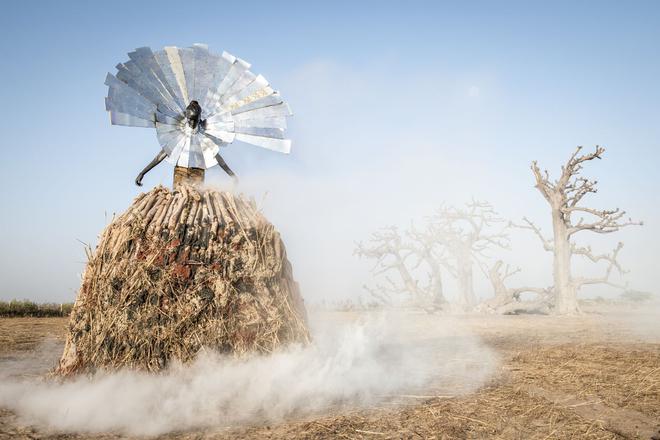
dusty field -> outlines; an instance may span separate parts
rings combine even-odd
[[[539,316],[467,317],[462,321],[500,356],[497,370],[485,386],[467,395],[435,395],[431,388],[428,393],[396,396],[369,408],[336,410],[316,417],[294,418],[275,424],[223,428],[219,430],[170,434],[162,438],[177,439],[287,438],[431,438],[581,439],[660,438],[660,342],[658,338],[657,315],[630,310],[623,314],[611,310],[591,308],[584,316],[559,319]],[[66,320],[58,318],[0,318],[0,368],[6,370],[25,365],[24,359],[33,359],[34,368],[16,372],[22,376],[39,375],[51,367],[63,341]],[[0,409],[0,438],[99,438],[123,438],[118,435],[59,434],[31,426],[6,409]],[[443,318],[436,316],[420,316],[409,331],[422,334],[429,320]],[[351,319],[351,314],[333,313],[329,319]]]

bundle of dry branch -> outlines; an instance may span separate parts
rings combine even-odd
[[[267,353],[285,343],[309,341],[304,306],[279,234],[257,209],[254,203],[228,193],[182,185],[173,191],[160,186],[138,197],[130,208],[106,228],[94,253],[90,253],[81,288],[72,312],[66,345],[57,373],[63,375],[122,367],[157,372],[173,360],[185,362],[192,360],[200,350],[207,348],[237,355],[253,352]]]

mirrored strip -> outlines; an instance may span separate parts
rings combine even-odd
[[[135,93],[135,91],[111,75],[106,76],[106,83],[109,87],[108,92],[108,96],[105,101],[106,105],[106,110],[111,111],[116,111],[138,117],[147,120],[154,120],[156,108],[152,103],[142,96]]]
[[[182,151],[187,141],[188,136],[182,134],[174,144],[174,145],[166,160],[173,165],[177,165]]]
[[[215,144],[212,140],[205,136],[200,138],[200,144],[202,149],[205,167],[206,168],[210,168],[218,164],[216,160],[215,156],[219,151],[219,146]]]
[[[190,136],[185,136],[180,151],[178,155],[177,166],[188,167],[189,162],[190,148],[190,140],[191,142]]]
[[[284,130],[279,128],[250,127],[236,127],[235,130],[236,134],[240,133],[273,138],[278,139],[285,139]]]
[[[212,115],[207,118],[206,119],[207,124],[211,123],[222,122],[226,122],[233,121],[233,117],[231,113],[225,111],[221,111]]]
[[[233,110],[249,103],[273,94],[274,90],[269,85],[267,81],[262,76],[258,76],[250,83],[240,90],[236,91],[233,95],[223,98],[223,107]]]
[[[242,73],[226,91],[221,95],[220,100],[222,103],[226,102],[228,98],[239,92],[255,81],[257,79],[257,75],[254,74],[248,70],[247,70]]]
[[[237,107],[232,110],[232,114],[239,114],[248,111],[256,109],[270,106],[280,104],[284,102],[279,93],[275,91],[273,94],[266,96],[245,104]]]
[[[207,46],[197,44],[192,47],[194,58],[194,68],[195,66],[194,81],[192,95],[192,99],[197,100],[200,105],[203,101],[213,76],[211,69],[214,66]]]
[[[155,113],[148,109],[143,108],[137,105],[133,105],[131,102],[119,97],[114,93],[117,89],[112,89],[109,93],[109,98],[106,98],[106,111],[123,113],[145,120],[155,121]]]
[[[212,135],[208,133],[205,133],[205,137],[206,137],[220,148],[226,146],[232,142],[225,141],[218,137]],[[233,135],[235,134],[231,133],[233,137]]]
[[[190,137],[190,146],[188,163],[188,167],[195,168],[206,168],[203,154],[202,149],[200,142],[201,135],[197,134]]]
[[[235,128],[242,127],[253,127],[274,128],[287,129],[287,123],[285,117],[273,117],[271,118],[248,119],[240,121],[235,121],[234,124]]]
[[[152,88],[151,85],[145,82],[141,75],[136,76],[125,64],[119,64],[115,67],[117,68],[116,78],[125,83],[137,93],[143,96],[154,104],[158,104],[160,101],[160,94]]]
[[[191,48],[178,48],[178,51],[185,77],[185,85],[187,93],[189,99],[187,105],[188,105],[193,98],[192,94],[194,86],[195,78],[195,62],[194,53]]]
[[[247,71],[249,67],[249,64],[242,62],[238,57],[229,70],[229,71],[215,90],[211,94],[209,98],[209,106],[210,114],[217,112],[217,109],[221,107],[221,98],[225,93],[243,73]]]
[[[170,90],[169,86],[165,77],[150,48],[146,47],[142,47],[128,54],[129,58],[139,67],[142,72],[142,78],[146,81],[160,94],[161,98],[159,102],[166,104],[170,109],[183,111],[176,102],[173,96],[174,92]]]
[[[272,117],[286,116],[290,116],[291,112],[287,104],[283,102],[283,103],[277,105],[260,108],[240,113],[234,115],[234,121],[240,121],[248,119],[258,119]]]
[[[147,109],[155,112],[156,106],[143,96],[139,94],[133,89],[126,84],[109,73],[106,76],[105,85],[109,86],[108,100],[113,101],[118,105],[122,104],[111,98],[116,97],[124,99],[128,99],[131,103],[133,105],[139,106],[140,109]],[[110,96],[112,91],[113,97]]]
[[[157,111],[156,114],[156,120],[161,123],[173,125],[179,125],[180,123],[181,118],[173,118],[160,112],[161,111]]]
[[[214,55],[215,64],[213,68],[213,76],[208,85],[208,89],[205,93],[205,96],[200,104],[205,115],[209,115],[208,108],[209,110],[213,94],[226,76],[233,63],[237,59],[227,52],[223,52],[222,56],[218,57]]]
[[[204,134],[217,138],[225,142],[229,143],[233,142],[235,138],[235,134],[233,130],[213,129],[207,129]]]
[[[251,135],[247,134],[237,133],[235,137],[236,140],[240,141],[264,148],[271,150],[276,151],[283,153],[289,153],[291,146],[291,141],[288,139],[275,139],[266,137]]]
[[[174,87],[170,84],[156,59],[155,55],[150,48],[146,48],[142,49],[135,49],[145,56],[142,58],[148,67],[149,71],[148,78],[159,90],[170,108],[174,111],[179,112],[183,111],[185,107],[182,108],[175,98],[176,94]]]
[[[178,112],[177,107],[168,102],[164,102],[160,93],[151,83],[144,78],[143,73],[132,61],[130,61],[124,64],[119,64],[116,66],[118,71],[116,77],[133,89],[136,93],[141,95],[148,99],[151,102],[163,108],[162,112],[171,115],[176,115]]]
[[[233,121],[212,121],[210,122],[207,120],[205,128],[206,131],[213,130],[219,130],[234,131],[235,126]]]
[[[128,126],[149,128],[150,127],[155,127],[155,122],[136,117],[132,115],[127,114],[116,111],[109,112],[112,125]]]
[[[163,149],[168,155],[172,155],[176,147],[182,140],[185,136],[181,131],[175,130],[170,131],[158,131],[157,135],[159,143]]]
[[[165,47],[165,52],[169,61],[169,65],[176,81],[176,88],[180,94],[183,100],[182,104],[182,108],[185,109],[190,101],[187,88],[185,74],[180,56],[179,49],[176,47]]]

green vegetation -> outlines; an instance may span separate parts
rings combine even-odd
[[[65,303],[61,304],[51,303],[46,303],[40,304],[26,300],[13,300],[8,302],[4,301],[0,301],[0,317],[65,317],[70,315],[74,303]]]

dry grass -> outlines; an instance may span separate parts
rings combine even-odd
[[[17,352],[33,350],[43,341],[48,338],[54,338],[63,341],[66,334],[66,325],[69,318],[0,318],[0,355],[6,355]]]
[[[299,420],[291,419],[272,425],[239,426],[207,431],[169,434],[161,438],[182,440],[260,438],[283,439],[296,438],[349,439],[479,439],[486,438],[509,439],[648,439],[658,432],[660,345],[654,341],[644,343],[610,339],[616,334],[621,335],[620,320],[613,321],[603,315],[588,315],[559,321],[534,317],[470,317],[465,320],[501,355],[501,370],[487,386],[472,394],[454,398],[414,396],[401,396],[364,410],[338,409]],[[49,334],[46,327],[32,327],[38,323],[49,321],[50,331],[62,333],[63,320],[23,320],[19,318],[0,320],[0,330],[12,335],[1,342],[15,348],[33,349],[39,339]],[[52,439],[91,438],[98,439],[121,438],[110,434],[94,436],[86,435],[56,434],[23,425],[9,411],[0,411],[0,437]],[[24,332],[31,333],[32,346],[3,341],[24,336]],[[425,325],[421,318],[413,322],[412,332]],[[612,330],[604,337],[598,335],[602,327]],[[340,319],[340,314],[334,313],[329,319]],[[353,320],[353,314],[345,314],[344,319]],[[579,335],[580,343],[570,343]]]
[[[649,344],[621,345],[575,345],[563,344],[558,346],[543,347],[521,353],[513,358],[511,369],[514,373],[518,382],[534,384],[550,390],[567,391],[582,399],[596,398],[607,406],[633,409],[660,420],[660,346]]]

